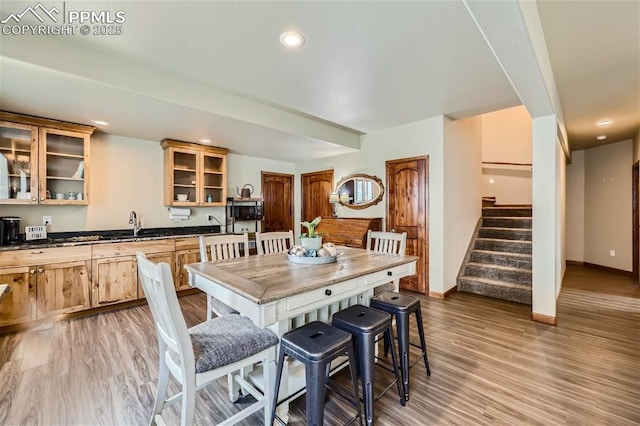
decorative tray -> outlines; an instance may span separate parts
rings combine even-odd
[[[306,264],[324,264],[333,263],[337,261],[337,256],[310,257],[302,257],[288,254],[288,260],[293,263]]]

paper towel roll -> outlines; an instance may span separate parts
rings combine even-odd
[[[183,216],[190,216],[191,211],[190,210],[189,208],[169,208],[169,211],[170,215]]]

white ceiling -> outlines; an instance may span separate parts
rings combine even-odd
[[[441,115],[460,118],[517,105],[522,103],[462,1],[446,1],[404,2],[381,1],[291,2],[187,2],[183,1],[141,2],[43,2],[44,7],[58,6],[60,10],[125,11],[126,17],[122,35],[25,36],[3,35],[0,44],[0,109],[88,124],[94,118],[112,123],[101,131],[151,141],[171,138],[195,142],[205,137],[235,153],[292,162],[349,152],[358,148],[362,134]],[[594,122],[602,116],[614,119],[609,140],[632,137],[640,122],[639,49],[639,2],[579,2],[547,1],[537,3],[572,149],[595,138]],[[299,30],[307,40],[299,50],[286,49],[278,41],[281,31]],[[0,20],[36,2],[0,2]],[[28,14],[22,20],[37,21]]]

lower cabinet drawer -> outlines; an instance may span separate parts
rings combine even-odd
[[[368,275],[366,278],[366,284],[369,285],[376,284],[380,283],[380,284],[395,280],[399,275],[403,276],[410,275],[411,267],[410,265],[400,265],[395,267],[394,267]]]

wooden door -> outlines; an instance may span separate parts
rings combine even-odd
[[[137,299],[137,268],[135,256],[123,256],[115,258],[105,258],[97,260],[93,260],[92,267],[92,294],[91,303],[92,307],[96,307],[109,305]]]
[[[386,231],[407,232],[406,254],[418,256],[417,269],[417,275],[401,279],[400,288],[427,294],[429,289],[428,274],[429,251],[428,238],[428,157],[417,157],[390,161],[386,161],[387,199],[387,210]]]
[[[25,267],[4,268],[0,270],[0,283],[9,284],[9,290],[0,301],[0,326],[14,324],[35,319],[35,310],[31,306],[35,306],[36,294],[35,283],[36,279],[35,266],[23,266]]]
[[[323,171],[301,174],[301,192],[302,196],[301,205],[301,221],[310,221],[319,216],[332,217],[332,207],[329,201],[330,194],[333,192],[333,169]]]
[[[74,312],[90,308],[90,298],[89,294],[90,288],[89,274],[90,260],[38,266],[36,270],[37,278],[37,319],[53,315]]]
[[[289,174],[282,174],[262,171],[262,181],[261,185],[263,197],[263,215],[264,219],[262,232],[285,232],[293,229],[294,225],[294,176]]]

